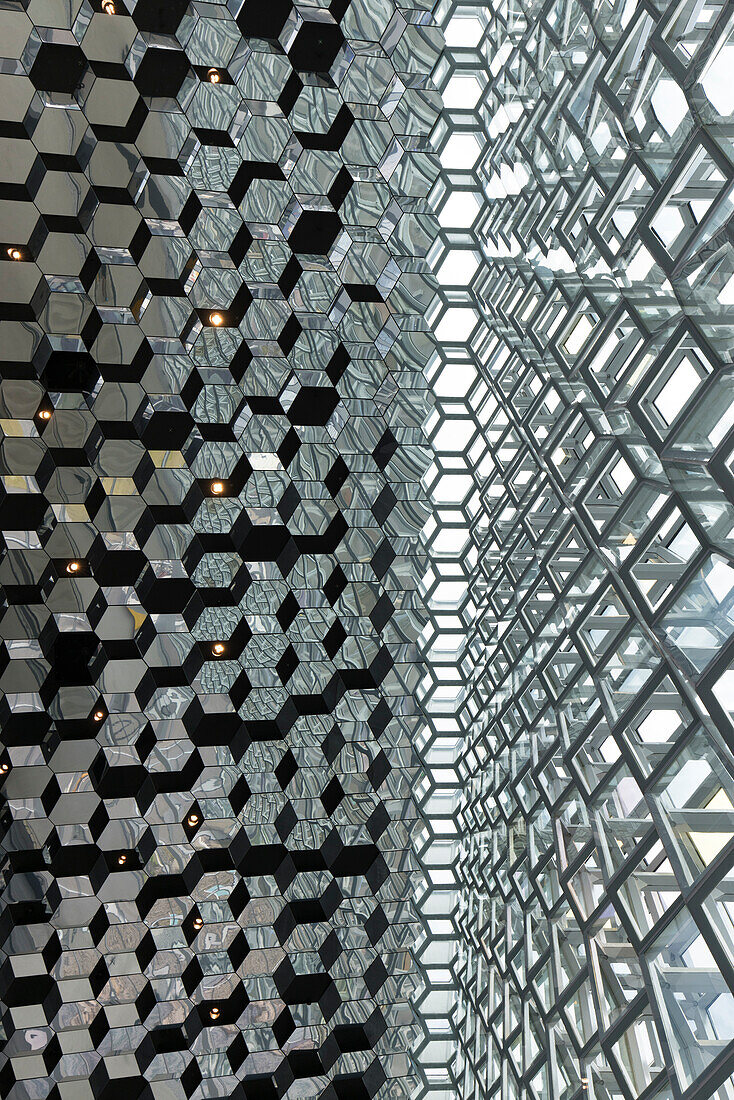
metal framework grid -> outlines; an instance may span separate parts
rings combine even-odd
[[[443,1067],[425,1051],[433,1098],[470,1100],[668,1100],[734,1097],[734,576],[733,379],[734,8],[723,0],[637,2],[633,0],[494,0],[481,4],[441,0],[436,10],[448,44],[436,73],[445,108],[433,138],[445,169],[433,195],[442,231],[434,256],[442,300],[434,320],[443,355],[432,379],[438,403],[428,426],[438,453],[428,481],[433,495],[431,672],[426,687],[430,751],[446,753],[428,800],[429,854],[443,828],[448,856],[436,943],[442,943],[443,1000],[433,1023],[449,1048],[455,1034],[459,1053]]]
[[[0,691],[2,812],[0,816],[0,1095],[11,1100],[397,1099],[412,1094],[417,1078],[411,1053],[420,1034],[412,1003],[421,979],[412,953],[421,928],[413,904],[417,705],[425,559],[420,533],[429,511],[420,481],[430,459],[422,427],[429,404],[424,368],[434,349],[425,314],[435,290],[425,256],[437,233],[427,200],[439,166],[426,141],[441,105],[429,79],[442,47],[427,2],[377,0],[0,0],[0,528]]]

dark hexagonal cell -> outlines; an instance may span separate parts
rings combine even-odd
[[[195,592],[195,587],[189,578],[155,579],[150,580],[147,578],[137,586],[138,595],[142,604],[149,613],[174,613],[181,610]]]
[[[325,1071],[318,1054],[315,1050],[294,1050],[287,1056],[289,1065],[295,1079],[300,1079],[321,1076]]]
[[[279,525],[259,525],[250,530],[243,540],[239,548],[241,554],[245,561],[277,561],[287,549],[290,541],[290,535],[287,528]]]
[[[338,24],[313,20],[304,23],[299,30],[293,43],[288,52],[289,58],[294,68],[299,71],[324,73],[330,70],[344,42],[344,36]]]
[[[94,571],[95,579],[102,585],[114,585],[134,584],[146,567],[147,560],[142,552],[130,549],[124,550],[104,550],[100,555],[99,560],[95,565]]]
[[[79,685],[93,683],[90,664],[99,643],[96,635],[90,632],[78,632],[68,631],[60,634],[54,642],[52,657],[52,679],[59,685]]]
[[[7,493],[3,491],[0,495],[0,528],[14,530],[32,530],[40,527],[43,522],[49,504],[41,493]]]
[[[339,401],[339,394],[333,387],[326,387],[304,386],[300,390],[290,407],[287,414],[291,424],[300,426],[311,425],[325,425],[334,411]]]
[[[235,20],[244,37],[254,37],[268,39],[273,39],[278,37],[286,21],[292,10],[292,3],[288,0],[245,0]]]
[[[333,1095],[339,1100],[370,1100],[371,1095],[361,1077],[354,1075],[342,1075],[334,1078],[332,1082]]]
[[[326,211],[305,211],[299,218],[290,235],[289,240],[290,246],[294,253],[326,255],[342,228],[342,222],[337,214]]]
[[[86,352],[53,351],[42,374],[42,382],[50,392],[88,392],[94,389],[100,378],[99,370],[91,355]]]
[[[278,1092],[272,1077],[261,1075],[246,1077],[242,1084],[242,1089],[245,1100],[277,1100]]]
[[[189,0],[138,0],[133,13],[133,19],[135,23],[141,30],[161,34],[175,34],[189,6]]]
[[[72,93],[79,87],[87,65],[86,58],[80,46],[52,43],[43,43],[40,48],[31,68],[29,75],[32,82],[38,90],[58,92]]]
[[[155,449],[178,449],[183,446],[189,437],[194,425],[193,419],[189,413],[178,411],[161,411],[153,414],[146,423],[142,433],[142,439],[146,446]]]
[[[136,86],[142,95],[152,97],[176,97],[190,69],[186,55],[182,51],[157,48],[152,48],[147,51],[136,73],[134,80]]]

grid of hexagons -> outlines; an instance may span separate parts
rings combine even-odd
[[[435,289],[425,257],[437,230],[426,199],[438,169],[427,140],[440,103],[429,79],[441,42],[422,0],[302,0],[8,0],[0,5],[0,272],[2,612],[2,889],[0,989],[5,1046],[0,1093],[15,1100],[216,1097],[398,1100],[413,1088],[416,917],[412,906],[415,752],[424,564],[426,364],[433,348],[425,315]]]
[[[432,657],[427,689],[429,754],[438,767],[427,802],[434,821],[424,849],[429,856],[443,827],[449,864],[435,933],[444,940],[443,991],[435,1023],[449,1051],[453,1031],[459,1054],[442,1067],[428,1055],[429,1096],[513,1100],[734,1098],[734,380],[731,327],[734,316],[734,83],[734,8],[724,0],[491,0],[487,3],[441,0],[436,10],[448,44],[437,71],[445,107],[434,135],[444,171],[433,193],[442,229],[434,255],[442,289],[436,329],[443,346],[433,382],[437,404],[428,427],[438,452],[427,482],[434,498],[431,538]]]

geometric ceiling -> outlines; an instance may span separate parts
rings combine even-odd
[[[727,0],[329,0],[5,0],[0,6],[0,794],[0,1096],[21,1100],[238,1098],[249,1100],[734,1100],[734,385],[732,359],[734,159],[734,12]]]
[[[552,2],[440,3],[435,13],[448,43],[435,74],[445,107],[432,137],[443,168],[431,197],[441,228],[432,258],[441,287],[441,306],[432,317],[442,356],[430,379],[438,404],[427,425],[436,453],[428,482],[434,502],[431,560],[434,577],[429,690],[435,750],[444,738],[443,805],[434,797],[436,821],[455,838],[445,896],[447,954],[445,1032],[461,1049],[436,1070],[434,1097],[622,1100],[734,1096],[734,387],[731,333],[734,299],[732,89],[734,14],[729,3]]]

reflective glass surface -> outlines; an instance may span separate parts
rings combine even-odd
[[[18,1100],[136,1100],[409,1097],[415,1086],[418,918],[412,905],[420,676],[426,501],[420,480],[429,458],[422,426],[429,404],[423,371],[434,345],[424,316],[434,290],[425,254],[436,232],[427,197],[439,167],[427,139],[441,104],[429,80],[441,45],[427,6],[382,0],[303,0],[9,0],[0,4],[0,525],[3,535],[0,667],[2,880],[0,993],[5,1060],[0,1063],[0,1095]]]

